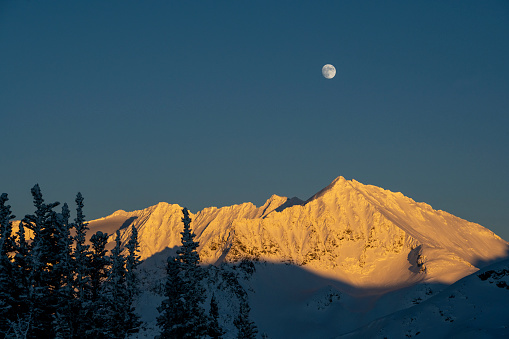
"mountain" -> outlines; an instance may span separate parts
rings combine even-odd
[[[202,262],[215,265],[230,263],[222,268],[237,275],[241,284],[248,292],[252,318],[260,330],[271,338],[330,338],[343,335],[348,338],[416,336],[419,332],[434,337],[447,337],[454,331],[466,334],[478,334],[485,328],[491,329],[486,338],[498,333],[507,333],[507,329],[496,329],[508,318],[494,317],[499,310],[490,310],[483,297],[497,308],[508,299],[504,277],[509,270],[499,266],[508,255],[509,243],[483,227],[394,192],[339,177],[306,201],[273,195],[260,207],[247,203],[219,208],[211,207],[190,215]],[[153,337],[159,332],[156,325],[157,307],[162,299],[160,292],[164,282],[165,260],[180,244],[180,233],[183,229],[181,205],[163,203],[133,212],[118,211],[109,216],[90,222],[90,235],[99,230],[111,234],[120,229],[123,244],[129,240],[132,225],[138,229],[142,257],[145,261],[141,266],[142,294],[136,307],[146,325],[138,337]],[[221,325],[229,331],[224,338],[234,338],[236,331],[232,324],[235,315],[229,295],[209,286],[208,299],[214,292],[220,303]],[[254,262],[246,274],[242,273],[243,258]],[[475,324],[470,332],[459,327],[471,321]],[[486,316],[474,319],[476,309],[486,311]],[[217,275],[217,267],[211,266],[209,282]],[[485,267],[494,263],[493,273]],[[486,288],[476,296],[476,288]],[[466,289],[461,285],[464,280],[468,282]],[[478,273],[486,278],[487,282],[479,278]],[[108,246],[113,247],[113,235]]]
[[[509,259],[492,265],[476,273],[462,279],[445,289],[440,293],[414,306],[375,320],[361,328],[337,338],[374,338],[395,337],[399,338],[419,336],[425,338],[505,338],[509,337],[509,316],[506,311],[509,303]]]
[[[416,202],[400,193],[396,193],[377,187],[338,177],[333,182],[306,201],[273,195],[260,207],[247,203],[219,208],[211,207],[190,215],[193,221],[192,227],[200,244],[199,251],[203,264],[217,264],[223,262],[236,262],[243,258],[265,262],[294,264],[321,275],[341,281],[352,286],[390,290],[423,281],[449,284],[492,262],[507,256],[509,244],[489,230],[477,224],[461,219],[446,212],[432,209],[428,204]],[[162,202],[146,209],[130,212],[118,211],[107,217],[90,222],[91,234],[98,230],[112,234],[120,228],[123,243],[127,242],[133,225],[138,229],[142,258],[146,259],[169,248],[180,246],[182,206]]]

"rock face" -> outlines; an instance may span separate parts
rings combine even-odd
[[[224,261],[233,262],[246,258],[253,260],[293,264],[356,286],[368,288],[389,288],[426,280],[438,282],[451,283],[475,271],[489,263],[508,256],[509,244],[487,229],[477,224],[461,219],[443,211],[434,210],[428,204],[416,202],[402,194],[338,177],[328,186],[306,201],[273,195],[261,208],[249,203],[218,208],[210,207],[191,215],[192,227],[200,244],[200,256],[204,263],[216,264]],[[91,233],[100,230],[111,233],[120,228],[123,242],[128,242],[131,224],[138,229],[143,260],[168,248],[180,246],[182,207],[175,204],[160,203],[146,209],[132,212],[118,211],[108,217],[90,222]]]

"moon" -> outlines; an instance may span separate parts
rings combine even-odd
[[[327,64],[322,67],[322,75],[327,79],[332,79],[336,74],[336,70],[334,66],[330,64]]]

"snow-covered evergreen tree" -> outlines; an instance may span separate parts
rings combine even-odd
[[[83,213],[83,196],[78,191],[75,201],[77,206],[76,211],[76,217],[74,220],[75,235],[74,236],[75,245],[73,254],[75,262],[75,288],[78,300],[85,300],[86,286],[89,281],[88,277],[89,255],[90,254],[89,250],[90,246],[85,244],[86,236],[86,231],[89,229],[88,224],[85,220],[85,216]]]
[[[237,338],[256,338],[257,328],[254,322],[249,319],[250,307],[248,301],[248,295],[246,291],[239,281],[238,277],[238,273],[234,273],[229,270],[226,265],[221,265],[221,275],[227,286],[235,295],[239,302],[239,308],[237,317],[233,320],[234,326],[238,329]],[[244,272],[246,266],[249,267],[249,271],[254,270],[254,268],[244,262],[244,265],[237,266],[236,271],[239,267]]]
[[[217,339],[222,338],[222,336],[225,332],[224,331],[219,324],[219,310],[217,302],[214,293],[211,298],[210,304],[209,319],[208,329],[207,333],[210,338]]]
[[[39,186],[35,185],[31,190],[36,210],[34,214],[28,215],[20,222],[16,236],[12,232],[12,217],[7,201],[7,194],[0,195],[0,337],[17,338],[125,338],[130,334],[138,332],[141,324],[139,316],[135,314],[134,301],[139,292],[136,271],[140,261],[137,231],[133,226],[131,238],[126,247],[129,255],[123,256],[120,242],[120,231],[116,235],[116,245],[111,254],[111,260],[106,254],[107,234],[98,232],[91,237],[92,252],[85,243],[85,235],[88,228],[83,215],[83,198],[79,192],[76,199],[77,207],[77,216],[73,223],[69,223],[70,213],[67,203],[63,205],[61,214],[53,210],[59,203],[45,204]],[[32,231],[33,238],[28,242],[25,237],[26,227]],[[76,228],[75,237],[70,236],[72,227]]]
[[[106,320],[106,325],[104,329],[104,334],[111,338],[122,338],[126,335],[125,330],[127,315],[127,311],[125,308],[127,301],[127,292],[125,288],[126,277],[125,264],[125,258],[122,254],[120,235],[120,231],[117,229],[115,240],[116,245],[111,252],[111,266],[106,280],[104,284],[103,293],[101,297],[104,298],[104,316]]]
[[[131,237],[126,247],[128,251],[128,254],[126,260],[126,290],[127,294],[126,307],[128,307],[128,313],[127,315],[128,319],[126,322],[128,334],[137,333],[141,325],[140,317],[135,313],[135,301],[140,292],[139,285],[139,280],[137,274],[137,268],[141,262],[140,261],[139,251],[138,232],[134,224],[131,228]]]
[[[158,308],[160,315],[157,319],[157,324],[161,330],[160,339],[167,338],[175,339],[182,338],[185,334],[185,330],[179,325],[183,318],[184,314],[184,300],[181,296],[185,295],[184,286],[181,279],[180,272],[180,265],[176,258],[170,256],[167,260],[167,279],[165,285],[164,294],[165,298]]]
[[[127,290],[131,299],[134,300],[134,297],[138,295],[140,291],[139,288],[139,283],[136,270],[140,263],[139,247],[138,236],[138,232],[134,224],[131,228],[131,236],[129,241],[126,246],[128,253],[126,260],[126,278]]]
[[[14,286],[13,292],[14,304],[11,314],[12,318],[11,323],[13,332],[16,338],[25,338],[29,331],[33,320],[32,313],[32,309],[30,301],[30,297],[32,289],[30,284],[31,278],[31,274],[29,245],[25,238],[25,227],[22,220],[18,225],[18,231],[16,235],[17,240],[15,246],[15,253],[13,263],[12,281]]]
[[[86,236],[86,231],[89,229],[83,212],[84,200],[82,194],[78,192],[75,200],[76,204],[76,217],[73,224],[75,230],[73,258],[74,258],[74,284],[75,296],[73,309],[76,318],[81,319],[74,324],[74,332],[76,336],[85,337],[87,326],[87,321],[82,320],[86,319],[87,307],[90,301],[89,295],[90,289],[90,261],[91,253],[89,249],[90,245],[85,244]]]
[[[59,283],[60,277],[55,273],[54,269],[58,261],[57,218],[57,213],[52,209],[60,204],[58,202],[45,205],[39,185],[35,185],[31,190],[36,210],[33,215],[26,215],[23,221],[26,226],[33,231],[34,237],[29,248],[30,252],[29,259],[30,266],[29,285],[29,293],[28,297],[32,324],[31,333],[33,336],[40,337],[54,336],[54,330],[52,325],[53,319],[53,315],[56,310],[56,297],[54,292]]]
[[[90,241],[92,245],[92,252],[91,250],[89,269],[90,282],[88,290],[88,295],[87,299],[94,301],[96,301],[100,294],[100,289],[108,274],[108,266],[110,262],[110,258],[107,255],[106,245],[108,241],[108,234],[99,231],[92,235]]]
[[[0,334],[6,334],[10,331],[12,322],[15,320],[15,310],[13,310],[15,302],[15,295],[13,294],[15,291],[15,282],[12,278],[14,269],[12,259],[12,253],[15,248],[15,244],[14,237],[12,233],[12,220],[14,217],[11,212],[10,206],[5,204],[8,200],[8,196],[5,193],[0,196]]]
[[[53,325],[55,332],[56,338],[71,338],[75,331],[75,325],[79,319],[76,319],[75,308],[74,277],[74,271],[75,263],[72,257],[72,250],[73,240],[69,231],[73,225],[69,223],[70,213],[68,206],[65,202],[61,213],[57,215],[57,234],[58,255],[57,262],[53,270],[59,279],[59,283],[55,288],[54,292],[56,300],[56,308]]]
[[[108,275],[108,270],[110,259],[107,255],[106,245],[108,241],[108,234],[98,231],[90,239],[92,246],[92,250],[90,255],[89,270],[89,275],[90,281],[87,285],[87,289],[86,298],[83,306],[86,316],[81,319],[82,325],[85,330],[87,338],[100,338],[103,334],[103,329],[106,319],[102,318],[101,314],[103,306],[103,300],[101,297],[103,285]]]
[[[103,301],[104,308],[98,313],[106,320],[103,329],[103,334],[110,338],[124,338],[131,333],[135,333],[139,331],[140,322],[138,316],[136,315],[133,303],[134,293],[128,290],[127,279],[126,258],[122,253],[120,233],[117,229],[115,241],[117,243],[111,253],[111,266],[100,297]],[[135,254],[137,245],[137,239],[131,239],[131,247],[133,255]],[[134,269],[137,264],[135,258],[131,258],[131,268]],[[133,281],[136,278],[132,277]]]
[[[181,233],[181,240],[182,246],[177,251],[178,258],[181,263],[188,268],[187,272],[201,278],[203,274],[202,269],[199,265],[200,261],[199,254],[196,249],[199,247],[199,242],[193,241],[196,236],[192,231],[190,226],[192,221],[189,215],[189,211],[184,207],[182,221],[184,225],[184,229]]]
[[[182,220],[184,224],[184,228],[181,233],[182,237],[182,246],[178,249],[176,258],[168,258],[167,274],[168,273],[165,289],[165,294],[166,298],[158,309],[161,314],[158,318],[158,324],[161,329],[161,334],[158,338],[201,338],[205,336],[207,332],[208,318],[205,314],[202,305],[205,299],[205,290],[200,282],[204,276],[204,272],[200,265],[200,259],[197,250],[199,243],[194,241],[196,235],[192,232],[190,227],[191,221],[188,209],[184,207]]]
[[[238,332],[237,339],[251,339],[256,338],[256,335],[258,332],[257,328],[253,321],[249,320],[250,307],[247,301],[247,297],[240,301],[239,309],[239,313],[234,321],[234,325],[238,328]]]

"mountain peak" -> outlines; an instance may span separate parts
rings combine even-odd
[[[262,217],[275,210],[284,204],[288,199],[287,197],[279,196],[275,194],[273,194],[260,208]]]
[[[464,220],[442,211],[433,210],[428,204],[416,202],[400,193],[396,193],[339,176],[328,185],[305,202],[297,198],[289,198],[273,194],[262,206],[258,207],[251,203],[215,208],[206,208],[192,215],[192,227],[200,244],[199,251],[203,263],[235,262],[244,258],[274,262],[290,262],[360,286],[373,286],[412,283],[423,280],[453,281],[473,272],[487,263],[508,256],[508,243],[481,226]],[[101,221],[91,223],[105,228],[109,222],[112,228],[121,229],[123,239],[128,239],[131,224],[138,229],[143,259],[169,248],[180,246],[182,207],[162,202],[143,210],[130,212],[119,211]]]
[[[339,176],[333,180],[326,188],[332,189],[341,187],[350,182],[350,181],[346,179],[342,176]]]
[[[315,200],[329,193],[334,192],[339,192],[343,190],[347,187],[351,185],[351,181],[346,180],[343,176],[340,176],[335,179],[327,186],[308,199],[307,202],[309,202],[313,200]]]

